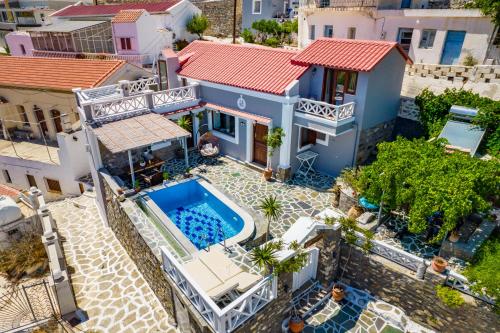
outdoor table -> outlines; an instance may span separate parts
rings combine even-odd
[[[307,175],[309,171],[313,170],[314,172],[313,165],[319,154],[309,150],[307,150],[297,155],[296,158],[299,160],[300,164],[299,168],[297,169],[297,173],[300,174]]]

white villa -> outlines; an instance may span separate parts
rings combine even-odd
[[[413,0],[301,0],[299,14],[299,46],[304,47],[319,37],[348,38],[352,39],[397,41],[407,52],[411,59],[416,63],[442,64],[447,65],[462,64],[466,56],[471,56],[480,64],[500,63],[500,40],[498,31],[492,23],[490,17],[483,16],[479,9],[454,9],[440,1]]]

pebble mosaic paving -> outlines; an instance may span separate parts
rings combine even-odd
[[[68,199],[48,204],[61,235],[65,239],[63,246],[67,263],[74,271],[71,275],[72,283],[76,298],[78,307],[87,313],[88,319],[74,328],[79,331],[106,332],[165,332],[172,333],[177,332],[174,327],[170,325],[168,315],[112,231],[104,225],[99,217],[94,198],[86,194],[76,198]]]

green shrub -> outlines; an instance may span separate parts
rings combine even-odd
[[[267,39],[266,39],[263,44],[267,46],[273,47],[275,48],[279,46],[280,45],[280,41],[275,37],[271,37]]]
[[[201,39],[204,32],[209,26],[209,21],[207,17],[203,15],[194,15],[188,22],[186,25],[186,30],[191,33],[194,34],[198,35],[198,38]]]
[[[478,62],[473,56],[469,54],[464,58],[463,63],[464,66],[474,66],[478,64]]]
[[[446,305],[451,308],[457,308],[463,305],[465,302],[462,296],[459,291],[456,290],[445,286],[439,285],[437,286],[436,287],[436,293],[438,298]]]
[[[496,234],[482,244],[482,245],[475,255],[470,266],[465,269],[464,274],[473,284],[472,286],[472,290],[479,293],[493,298],[497,300],[496,311],[500,312],[498,305],[498,300],[500,300],[500,234],[497,232]]]
[[[183,39],[184,40],[176,40],[174,43],[174,44],[176,47],[177,51],[179,51],[186,47],[189,43],[187,40]]]
[[[244,42],[249,43],[254,43],[254,38],[253,34],[249,29],[245,28],[241,34],[242,39],[243,37]]]

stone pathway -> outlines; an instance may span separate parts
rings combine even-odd
[[[336,302],[330,298],[306,316],[305,323],[304,333],[339,333],[343,332],[370,333],[400,333],[404,332],[419,333],[429,333],[434,332],[417,324],[409,319],[401,309],[382,301],[377,300],[369,294],[365,292],[351,287],[346,287],[346,298],[340,302]],[[299,297],[307,297],[307,295],[302,295]],[[300,299],[295,301],[300,303]]]
[[[334,178],[329,176],[313,172],[310,177],[297,177],[285,183],[274,181],[268,182],[262,179],[261,173],[227,157],[209,158],[203,158],[195,151],[190,151],[190,158],[191,172],[206,179],[254,216],[258,235],[264,234],[266,224],[258,206],[262,198],[274,194],[282,204],[283,210],[282,216],[271,224],[271,233],[273,237],[280,237],[300,216],[314,216],[324,209],[330,207],[334,195],[329,191],[334,183]],[[183,160],[174,159],[166,162],[166,170],[175,177],[180,177],[185,168]]]
[[[87,312],[89,319],[77,326],[78,330],[97,332],[177,332],[169,323],[167,314],[146,282],[111,230],[103,225],[99,217],[94,199],[86,194],[79,197],[51,203],[48,205],[56,221],[59,232],[65,239],[63,246],[67,262],[74,270],[71,276],[73,286],[79,308]]]

